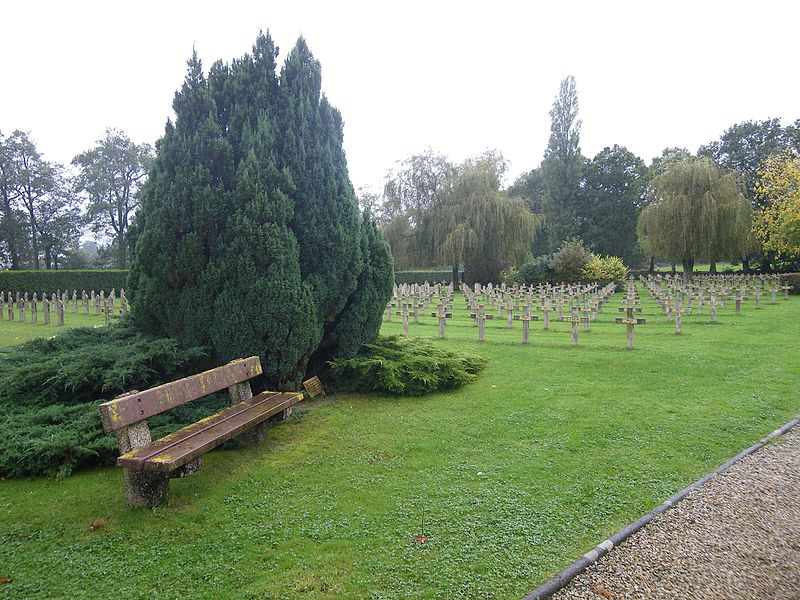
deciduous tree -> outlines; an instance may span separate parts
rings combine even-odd
[[[690,278],[696,259],[718,259],[732,258],[743,252],[747,244],[750,228],[750,206],[742,194],[733,175],[722,173],[709,159],[698,159],[693,161],[673,163],[669,169],[654,179],[652,183],[653,200],[641,213],[638,223],[638,231],[644,247],[653,255],[657,255],[682,264],[685,278]]]
[[[139,205],[139,192],[152,162],[152,148],[147,144],[136,145],[123,131],[107,129],[103,138],[98,139],[95,147],[76,156],[72,163],[80,168],[76,183],[76,189],[86,193],[88,197],[87,219],[94,232],[112,236],[117,255],[116,266],[121,269],[128,266],[129,245],[127,235],[130,222]]]

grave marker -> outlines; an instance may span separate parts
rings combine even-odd
[[[579,317],[577,313],[578,312],[576,307],[573,306],[571,316],[567,317],[563,316],[561,318],[562,321],[572,323],[572,345],[577,347],[578,343],[578,338],[579,324],[583,322],[584,323],[588,321],[588,317]]]
[[[641,307],[635,306],[634,303],[634,299],[631,295],[627,297],[627,306],[619,307],[618,310],[627,314],[623,317],[619,317],[615,318],[615,322],[619,324],[626,324],[627,338],[627,349],[634,349],[634,325],[642,325],[646,323],[645,319],[635,317],[634,312],[641,312]]]

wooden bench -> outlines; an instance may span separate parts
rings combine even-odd
[[[101,418],[106,432],[116,432],[120,454],[116,465],[123,468],[127,503],[132,506],[152,508],[161,504],[166,496],[170,478],[191,475],[201,467],[202,455],[233,437],[243,446],[265,440],[269,420],[282,420],[290,416],[293,405],[303,399],[302,393],[263,392],[253,397],[249,380],[263,373],[258,356],[248,357],[205,372],[143,391],[130,392],[100,405]],[[147,419],[176,407],[227,388],[232,406],[155,441],[151,440]]]

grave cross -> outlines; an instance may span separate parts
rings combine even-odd
[[[573,307],[571,316],[562,316],[560,320],[566,322],[572,323],[572,345],[577,346],[578,344],[578,339],[579,323],[584,323],[588,322],[588,317],[579,317],[578,314],[577,307]]]
[[[484,341],[485,337],[485,322],[487,319],[491,320],[494,316],[491,314],[486,314],[484,305],[479,303],[477,313],[473,313],[469,316],[476,322],[477,322],[478,328],[479,341]]]
[[[716,294],[712,292],[710,297],[711,313],[711,320],[716,323],[717,313],[717,306],[724,307],[724,301],[718,301]]]
[[[761,308],[760,299],[763,293],[761,287],[755,287],[753,291],[753,294],[755,298],[755,309],[759,309]]]
[[[784,294],[784,300],[788,300],[789,290],[794,289],[793,286],[789,285],[788,282],[780,286],[780,289],[783,290]]]
[[[531,315],[531,309],[530,305],[525,305],[522,307],[523,315],[514,315],[514,320],[522,320],[522,336],[523,344],[529,344],[529,328],[531,320],[538,321],[538,315]]]
[[[8,320],[10,321],[14,321],[14,310],[13,297],[11,292],[9,291],[7,296],[8,302]]]
[[[691,314],[692,310],[691,306],[687,307],[684,307],[679,298],[676,305],[672,307],[672,310],[675,315],[675,334],[682,334],[682,316],[685,314]]]
[[[38,323],[38,296],[35,291],[32,298],[31,307],[31,323]]]
[[[642,325],[646,323],[646,320],[642,318],[636,318],[634,315],[635,312],[641,312],[641,307],[634,305],[634,298],[630,295],[627,299],[627,306],[619,307],[618,310],[626,313],[625,317],[619,317],[615,318],[615,322],[619,324],[626,324],[627,336],[627,349],[633,349],[634,345],[634,325]]]
[[[439,328],[438,333],[439,338],[445,338],[445,324],[447,319],[452,317],[452,313],[447,311],[447,306],[443,303],[438,306],[438,307],[436,312],[432,312],[431,315],[433,317],[438,317]]]
[[[44,322],[45,326],[50,324],[51,316],[50,301],[47,299],[46,294],[43,294],[43,312]]]
[[[408,319],[410,315],[408,307],[408,304],[404,302],[401,310],[395,313],[403,318],[403,333],[406,338],[409,334],[409,326]]]
[[[543,319],[544,326],[544,330],[549,330],[549,320],[550,322],[549,313],[554,310],[550,305],[548,296],[543,299],[543,305],[538,307],[537,306],[537,310],[544,313],[544,321]]]

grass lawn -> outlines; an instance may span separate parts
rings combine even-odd
[[[522,346],[520,322],[509,332],[504,321],[487,321],[487,341],[481,345],[459,297],[443,345],[484,355],[491,361],[477,382],[456,391],[415,398],[340,395],[299,404],[293,417],[271,430],[269,443],[254,449],[212,452],[198,475],[173,481],[166,506],[153,511],[126,509],[120,469],[85,470],[62,481],[43,479],[0,482],[0,576],[14,580],[0,587],[2,597],[260,598],[518,598],[591,547],[800,412],[800,299],[794,297],[756,311],[751,300],[737,318],[731,305],[720,310],[717,324],[706,314],[684,317],[684,334],[678,337],[652,301],[643,297],[645,325],[636,327],[636,349],[625,350],[625,326],[612,323],[621,297],[618,293],[588,333],[580,332],[580,345],[572,348],[568,323],[555,323],[544,333],[541,322],[531,324],[531,345]],[[436,320],[428,316],[410,328],[412,335],[436,336]],[[402,325],[396,316],[381,332],[399,334]],[[412,535],[422,533],[422,517],[427,544],[413,545]]]
[[[740,272],[742,269],[742,263],[717,262],[717,272],[721,274],[727,270],[731,270],[735,272]],[[708,273],[710,268],[710,263],[704,262],[694,264],[693,271],[695,273]],[[658,264],[654,267],[656,272],[665,273],[671,273],[671,264]],[[676,273],[683,273],[683,268],[681,264],[677,262],[676,267]]]
[[[103,314],[95,315],[92,307],[88,315],[82,314],[82,307],[79,305],[77,314],[71,313],[71,303],[64,315],[64,327],[57,326],[57,317],[55,313],[51,313],[51,324],[45,325],[43,321],[42,311],[40,307],[37,324],[31,323],[31,310],[26,311],[26,322],[19,322],[19,314],[15,311],[15,318],[13,322],[8,320],[7,305],[3,306],[4,313],[3,318],[0,322],[0,347],[21,343],[39,337],[52,337],[65,328],[72,327],[83,327],[104,326],[105,319]]]

